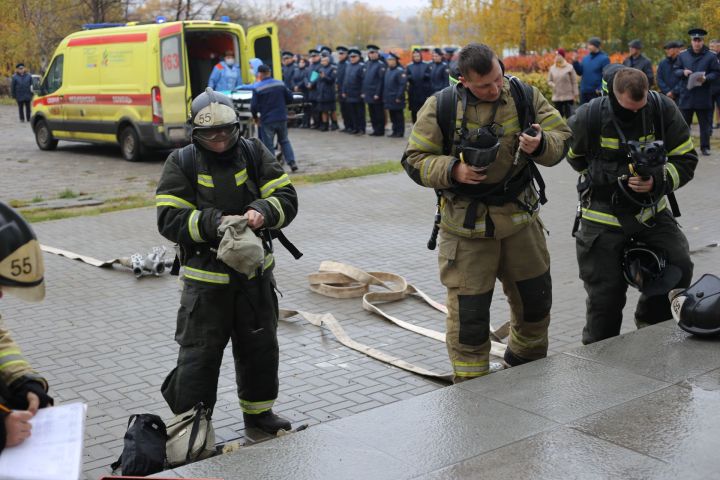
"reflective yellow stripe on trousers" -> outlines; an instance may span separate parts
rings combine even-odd
[[[239,401],[242,412],[248,414],[257,414],[262,413],[271,409],[274,405],[275,399],[271,400],[253,402],[240,399]]]
[[[465,378],[482,376],[488,374],[489,370],[489,361],[471,362],[454,361],[452,363],[455,376]]]
[[[185,266],[183,276],[186,278],[202,282],[217,284],[229,284],[230,280],[228,274],[208,271],[197,269],[191,267]]]

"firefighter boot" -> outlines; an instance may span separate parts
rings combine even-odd
[[[287,431],[291,430],[291,423],[287,420],[273,413],[272,410],[268,410],[259,414],[251,414],[243,413],[245,428],[256,428],[266,433],[274,435],[281,429]]]

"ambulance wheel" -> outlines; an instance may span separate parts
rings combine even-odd
[[[144,150],[137,133],[132,126],[126,126],[121,132],[119,139],[119,141],[123,158],[128,161],[135,162],[140,161],[144,153]]]
[[[53,137],[50,128],[45,120],[38,120],[38,122],[36,123],[34,131],[37,145],[42,150],[54,150],[58,144],[58,140]]]

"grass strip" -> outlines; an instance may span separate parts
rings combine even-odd
[[[103,205],[82,207],[71,207],[59,209],[41,208],[32,208],[31,203],[14,200],[25,219],[33,223],[83,216],[89,216],[130,209],[153,206],[155,203],[154,199],[140,195],[107,199]],[[347,168],[331,172],[299,175],[292,175],[291,178],[294,185],[314,184],[364,176],[399,172],[403,170],[399,161],[389,161],[387,162],[355,168]]]

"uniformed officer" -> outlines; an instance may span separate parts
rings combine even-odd
[[[242,84],[242,76],[241,71],[235,60],[234,52],[230,50],[225,52],[224,59],[214,66],[207,85],[214,90],[221,91],[226,91],[233,90]]]
[[[390,52],[387,58],[388,68],[385,74],[383,91],[384,107],[388,110],[392,125],[392,133],[387,136],[400,138],[404,137],[405,127],[404,113],[407,78],[405,71],[399,63],[399,57],[394,53]]]
[[[340,113],[342,117],[344,125],[343,132],[347,133],[351,130],[350,126],[351,122],[348,122],[348,118],[351,116],[345,99],[342,95],[342,86],[344,82],[346,68],[349,63],[348,54],[348,48],[344,46],[337,46],[336,49],[338,56],[336,80],[337,99],[339,103]]]
[[[423,61],[421,52],[418,48],[412,51],[412,63],[408,65],[406,71],[408,83],[408,105],[410,110],[413,123],[417,120],[417,113],[431,93],[430,80],[430,71],[428,63]]]
[[[688,125],[692,125],[693,115],[697,115],[700,131],[701,149],[702,155],[710,155],[710,138],[712,131],[713,106],[711,86],[720,76],[720,64],[717,57],[704,44],[704,36],[708,34],[704,29],[696,28],[687,32],[691,37],[692,43],[691,47],[679,54],[674,65],[674,72],[681,82],[679,105],[683,117]],[[692,88],[688,87],[692,74],[695,81],[690,84]],[[696,79],[695,72],[705,72]]]
[[[383,80],[387,67],[379,58],[379,53],[380,47],[373,45],[367,45],[368,57],[368,61],[364,67],[364,74],[362,84],[362,97],[367,107],[373,131],[369,136],[384,136],[385,122],[385,118],[383,108]]]
[[[282,75],[283,81],[288,89],[293,90],[292,82],[292,78],[297,67],[295,63],[295,57],[292,52],[284,51],[282,54],[282,61],[283,65],[282,70]]]
[[[347,133],[358,134],[365,134],[366,130],[366,124],[364,106],[362,95],[362,90],[364,71],[365,66],[360,57],[361,53],[359,49],[351,48],[348,53],[349,57],[349,63],[346,68],[341,94],[347,105],[348,111],[348,115],[346,123],[349,129]]]
[[[457,68],[457,53],[458,49],[454,47],[445,47],[443,50],[444,54],[443,59],[447,64],[450,72]]]
[[[665,53],[666,57],[659,62],[657,70],[657,80],[658,86],[661,92],[666,95],[677,103],[680,91],[680,79],[674,75],[673,69],[673,65],[683,45],[680,41],[669,41],[664,46]]]
[[[307,84],[308,82],[309,69],[307,65],[307,60],[301,57],[298,61],[298,65],[293,74],[292,81],[292,91],[303,95],[303,102],[304,102],[302,123],[299,128],[309,128],[312,112],[311,105],[309,105]]]
[[[48,382],[34,370],[22,354],[19,347],[11,337],[9,332],[0,321],[0,404],[11,409],[10,413],[0,412],[0,453],[4,448],[18,445],[31,436],[32,428],[30,421],[39,409],[53,405],[53,400],[48,394]],[[40,245],[30,225],[11,207],[0,201],[0,298],[7,293],[27,301],[40,302],[45,296],[44,267]]]
[[[676,275],[663,280],[669,282],[661,291],[643,291],[635,311],[635,321],[638,327],[665,321],[672,317],[667,294],[670,289],[686,287],[690,284],[693,268],[688,249],[688,243],[669,210],[665,196],[683,186],[693,178],[697,160],[689,129],[673,101],[664,95],[650,93],[646,75],[635,69],[620,66],[605,72],[608,95],[582,105],[569,121],[573,133],[572,145],[567,157],[572,168],[586,175],[588,189],[583,191],[579,208],[579,229],[575,234],[579,269],[587,294],[586,323],[581,340],[586,344],[596,342],[619,334],[626,297],[627,284],[622,272],[623,254],[631,239],[665,254]]]
[[[329,53],[325,51],[321,55],[321,66],[318,70],[319,78],[317,83],[318,93],[318,108],[321,113],[321,120],[322,124],[319,131],[337,130],[337,123],[334,121],[332,126],[329,124],[336,109],[336,88],[335,84],[337,75],[337,67],[331,63],[331,58]]]
[[[453,139],[445,139],[437,119],[438,96],[430,96],[419,113],[410,136],[403,163],[408,174],[418,184],[441,191],[439,255],[440,278],[448,291],[446,341],[456,383],[489,373],[490,328],[490,306],[496,279],[500,278],[511,309],[511,328],[505,361],[512,366],[545,357],[547,352],[550,309],[552,300],[549,255],[542,225],[538,217],[539,200],[532,185],[534,167],[530,161],[550,167],[561,161],[566,151],[570,132],[561,116],[535,87],[530,87],[535,119],[525,118],[520,125],[519,112],[526,112],[526,105],[516,105],[510,90],[510,81],[504,76],[498,57],[487,45],[469,44],[461,49],[459,56],[460,85],[449,87],[457,91],[457,118],[462,119],[460,129],[449,113],[446,131],[453,132]],[[455,144],[446,155],[443,146],[451,141],[461,141],[462,151]],[[536,130],[536,136],[519,133],[530,125]]]
[[[336,100],[333,100],[332,110],[327,110],[330,106],[329,102],[325,102],[324,108],[328,116],[327,122],[321,120],[321,129],[324,125],[330,130],[335,131],[339,129],[337,117],[336,107],[334,104]],[[330,65],[336,68],[335,60],[332,55],[332,49],[328,46],[322,45],[318,47],[321,57],[321,64],[323,56],[326,56]],[[322,118],[322,110],[321,108],[320,113]],[[333,84],[333,90],[335,90],[335,86]]]
[[[434,48],[432,55],[432,62],[429,67],[430,71],[430,79],[431,93],[433,93],[441,90],[449,85],[449,68],[447,63],[443,61],[443,51],[439,48]]]
[[[317,72],[320,67],[320,57],[318,49],[310,49],[308,53],[309,57],[308,72],[306,87],[308,91],[308,99],[311,104],[311,114],[312,124],[309,126],[316,129],[320,127],[320,114],[317,103],[318,96],[317,87],[317,82],[319,75]]]
[[[635,39],[628,43],[629,50],[629,54],[623,62],[623,65],[643,71],[646,75],[650,86],[654,86],[654,75],[652,63],[641,51],[643,47],[641,40]]]
[[[228,216],[241,216],[254,232],[282,229],[293,220],[297,212],[297,196],[289,178],[271,152],[257,138],[239,139],[239,121],[231,100],[226,96],[208,90],[193,100],[191,107],[192,144],[170,154],[163,168],[156,195],[158,229],[162,235],[180,246],[184,285],[180,301],[175,338],[180,346],[177,364],[162,384],[162,393],[174,414],[183,413],[202,401],[210,410],[215,406],[219,372],[225,346],[232,340],[238,396],[246,428],[257,428],[269,433],[290,429],[290,422],[274,414],[272,408],[278,393],[278,365],[279,357],[277,337],[278,306],[273,275],[274,258],[269,250],[254,274],[245,275],[218,259],[219,237],[218,228],[223,221],[234,221]]]

